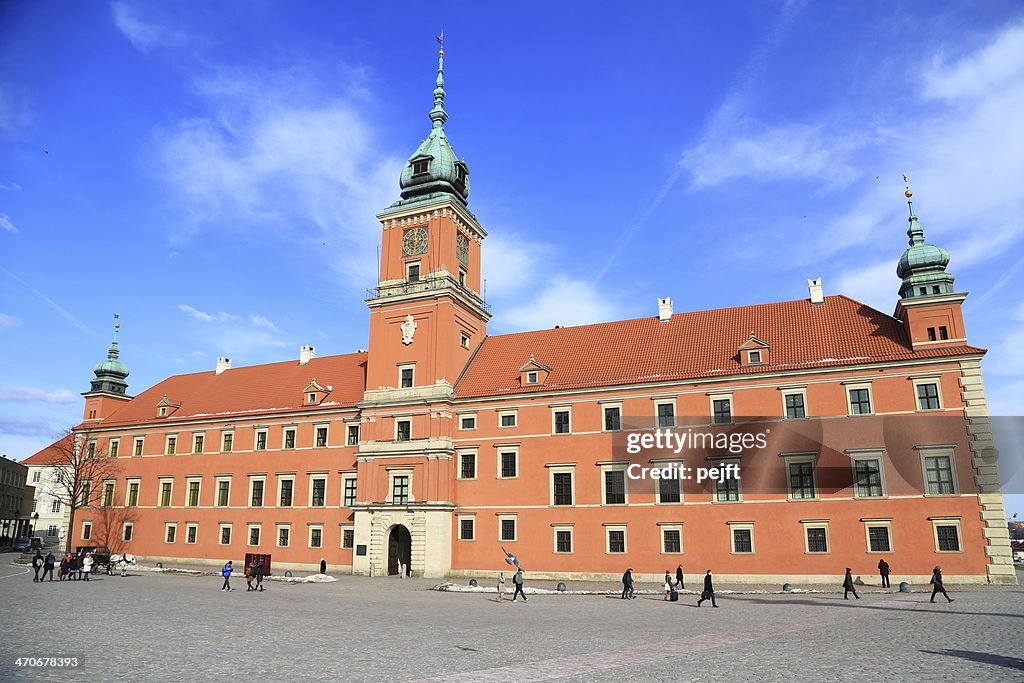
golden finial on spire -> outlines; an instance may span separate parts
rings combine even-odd
[[[913,194],[910,188],[908,175],[904,173],[902,176],[906,186],[905,195],[909,200],[913,195]]]
[[[444,55],[444,51],[443,44],[444,38],[443,29],[436,38],[436,39],[439,44],[439,55],[442,56]]]

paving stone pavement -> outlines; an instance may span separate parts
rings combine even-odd
[[[670,604],[653,595],[626,602],[611,596],[536,595],[526,603],[496,603],[494,594],[450,593],[427,590],[437,582],[340,576],[334,583],[296,585],[272,582],[263,594],[246,593],[244,580],[233,578],[234,592],[221,592],[219,577],[136,573],[125,578],[97,576],[90,582],[33,584],[23,569],[4,565],[0,572],[0,681],[113,680],[142,681],[221,680],[368,681],[615,681],[764,681],[787,680],[842,681],[1023,681],[1024,661],[1019,638],[1024,629],[1024,587],[956,590],[954,604],[928,603],[928,593],[865,594],[863,599],[846,601],[838,594],[721,596],[719,609],[696,607],[690,595]],[[80,656],[82,662],[77,671],[16,667],[16,656]]]

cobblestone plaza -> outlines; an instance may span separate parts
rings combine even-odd
[[[663,602],[656,585],[637,586],[652,591],[626,602],[613,595],[533,595],[527,603],[496,603],[494,593],[432,592],[433,580],[341,576],[336,583],[293,584],[271,581],[263,594],[246,593],[244,579],[235,578],[233,593],[220,592],[220,577],[135,573],[125,578],[96,576],[92,582],[35,585],[21,566],[0,566],[3,619],[0,629],[0,680],[115,680],[148,681],[208,680],[393,681],[644,681],[854,680],[1019,681],[1024,675],[1019,636],[1024,616],[1024,588],[986,587],[954,592],[955,603],[929,604],[927,592],[903,594],[863,587],[861,600],[844,601],[840,593],[766,594],[719,594],[720,609],[695,608],[695,596],[682,595],[679,603]],[[78,670],[34,669],[14,666],[15,658],[72,656],[82,658]]]

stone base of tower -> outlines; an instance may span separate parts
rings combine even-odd
[[[355,542],[352,570],[353,575],[374,576],[388,576],[400,573],[407,576],[440,578],[448,575],[451,569],[452,517],[454,506],[420,504],[404,506],[367,506],[356,511],[354,524]],[[409,547],[405,547],[407,531]]]

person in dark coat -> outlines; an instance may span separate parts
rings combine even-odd
[[[523,574],[522,569],[518,569],[516,573],[513,577],[514,591],[512,602],[515,603],[517,596],[522,595],[524,603],[528,601],[528,600],[523,590]]]
[[[845,573],[843,584],[844,592],[844,599],[848,600],[848,595],[851,591],[856,599],[860,599],[856,591],[851,568],[847,567]]]
[[[704,578],[704,587],[700,598],[697,603],[697,607],[700,607],[703,601],[710,599],[713,607],[718,608],[715,598],[715,591],[713,585],[712,573],[710,569],[708,569]]]
[[[880,574],[882,587],[886,588],[890,587],[889,579],[890,569],[890,565],[883,559],[879,559],[878,568]]]
[[[633,582],[632,569],[628,567],[622,577],[623,588],[621,596],[621,599],[628,599],[635,598],[635,593],[633,587]]]
[[[325,575],[326,575],[327,571],[327,564],[324,558],[321,558],[320,565],[320,574]]]
[[[933,571],[933,574],[930,582],[933,587],[930,603],[934,603],[936,594],[941,592],[950,604],[954,600],[948,596],[943,584],[943,580],[940,566],[936,566]]]
[[[33,582],[40,582],[39,573],[43,565],[43,558],[40,551],[38,549],[36,553],[32,559],[32,565],[34,572]]]
[[[65,581],[69,570],[70,554],[66,554],[62,558],[60,563],[59,570],[59,581]]]
[[[78,580],[78,573],[80,569],[81,557],[77,554],[72,555],[69,561],[69,578],[72,580]]]
[[[681,564],[677,566],[676,574],[676,586],[677,590],[681,590],[685,589],[684,580],[684,573]]]
[[[46,580],[47,574],[49,577],[49,581],[53,581],[53,571],[56,563],[56,559],[52,552],[49,552],[44,561],[44,571],[40,581]]]
[[[262,584],[266,571],[262,560],[257,560],[253,569],[254,574],[257,586],[255,590],[262,591],[264,590]]]

